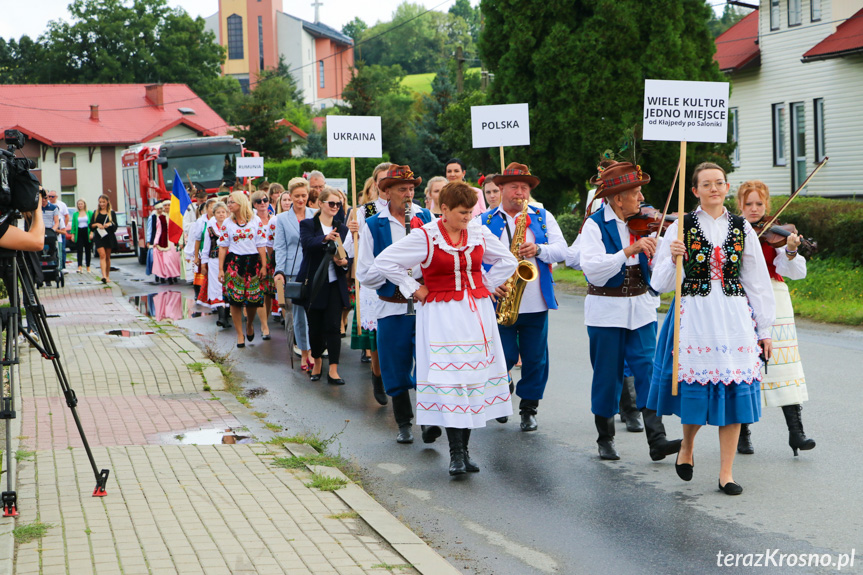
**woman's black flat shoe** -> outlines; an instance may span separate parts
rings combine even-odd
[[[366,364],[371,363],[371,358],[370,356],[362,355],[360,362]]]
[[[691,481],[693,476],[694,462],[694,454],[693,457],[693,464],[679,464],[676,459],[675,466],[675,470],[677,474],[682,480],[687,481]],[[679,453],[678,458],[679,460]]]
[[[344,379],[340,378],[334,378],[329,375],[328,374],[327,379],[328,383],[332,385],[345,385],[346,383]]]
[[[743,492],[743,488],[738,484],[734,482],[729,482],[722,486],[721,479],[718,483],[719,490],[723,492],[728,495],[739,495]]]
[[[270,334],[265,334],[263,335],[262,336],[262,340],[266,341],[271,340],[271,338]]]
[[[246,339],[249,341],[253,341],[254,339],[254,333],[250,334],[246,334]]]
[[[238,348],[243,348],[245,347],[245,343],[237,343],[236,346]]]
[[[316,374],[310,374],[310,380],[314,382],[318,381],[322,378],[322,374],[320,373]]]

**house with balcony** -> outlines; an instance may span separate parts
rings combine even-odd
[[[733,159],[735,169],[728,177],[733,186],[752,179],[764,180],[773,194],[789,194],[802,184],[809,172],[826,156],[830,162],[806,187],[804,194],[829,197],[862,197],[863,189],[859,176],[860,159],[863,152],[863,0],[760,0],[756,6],[737,1],[728,3],[756,8],[753,12],[717,38],[715,60],[731,81],[730,116],[732,135],[738,146]]]

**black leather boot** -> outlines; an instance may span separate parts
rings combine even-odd
[[[431,426],[421,425],[421,436],[424,443],[429,444],[434,443],[436,439],[440,437],[442,433],[440,426]]]
[[[525,432],[534,431],[538,428],[536,417],[539,401],[522,399],[520,402],[520,414],[521,418],[520,429]]]
[[[409,391],[404,391],[398,395],[392,397],[392,402],[394,417],[398,427],[399,431],[397,438],[397,443],[408,444],[413,443],[413,437],[411,429],[413,414]]]
[[[740,433],[738,441],[737,452],[743,454],[754,454],[754,447],[751,441],[751,432],[749,424],[741,424]]]
[[[453,428],[447,427],[446,432],[449,443],[450,453],[451,458],[449,468],[449,474],[452,476],[465,474],[467,471],[465,459],[465,449],[463,439],[463,430],[459,428]]]
[[[465,467],[468,472],[479,472],[480,470],[479,466],[470,458],[468,447],[471,429],[463,429],[463,437],[464,453]]]
[[[798,449],[803,450],[812,450],[816,445],[815,439],[807,438],[804,432],[802,424],[802,405],[796,404],[794,405],[782,406],[783,411],[789,431],[789,446],[793,449],[794,456],[798,456]]]
[[[644,429],[641,420],[641,415],[636,406],[636,394],[634,384],[635,379],[632,375],[623,379],[623,386],[619,406],[621,419],[625,422],[627,431],[632,432],[642,432]]]
[[[668,455],[679,452],[682,441],[680,439],[671,441],[667,440],[664,426],[662,422],[661,416],[657,415],[656,411],[644,408],[642,412],[647,438],[650,447],[649,452],[650,456],[653,461],[658,461],[663,459]]]
[[[373,394],[376,401],[381,405],[387,405],[388,399],[383,386],[382,378],[380,375],[376,375],[372,374]]]
[[[619,454],[616,450],[614,443],[615,428],[614,427],[614,418],[606,418],[595,414],[595,424],[598,434],[597,442],[600,458],[604,460],[620,460]]]

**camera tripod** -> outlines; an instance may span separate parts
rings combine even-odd
[[[31,273],[23,252],[0,249],[0,275],[7,288],[10,304],[9,308],[0,308],[0,321],[4,345],[0,365],[0,420],[5,420],[6,488],[2,493],[3,517],[18,516],[15,486],[15,459],[11,450],[11,420],[16,417],[15,402],[16,373],[19,362],[18,335],[22,335],[44,358],[52,363],[67,405],[70,409],[91,465],[96,481],[93,497],[101,497],[108,494],[105,489],[109,474],[109,469],[99,470],[86,437],[76,408],[78,400],[74,391],[70,386],[48,325],[45,310],[38,298]],[[28,318],[28,327],[38,334],[38,340],[22,328],[21,315],[22,303]],[[23,295],[23,303],[19,296],[19,284]]]

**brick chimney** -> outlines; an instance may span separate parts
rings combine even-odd
[[[163,88],[163,84],[155,84],[151,85],[148,85],[145,87],[146,91],[146,98],[155,106],[160,108],[164,106]]]
[[[90,107],[90,120],[95,121],[99,121],[99,108],[98,104],[91,104]]]

